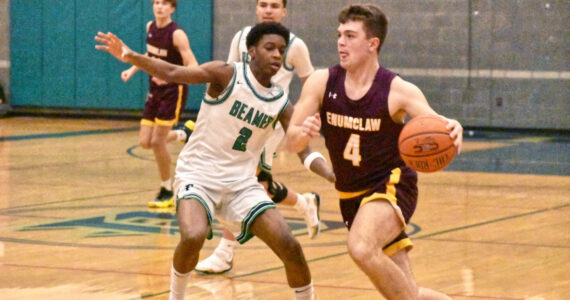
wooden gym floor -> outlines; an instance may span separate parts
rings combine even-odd
[[[0,119],[0,299],[168,299],[169,271],[174,247],[178,241],[178,230],[173,210],[149,210],[145,204],[157,194],[159,180],[151,152],[137,146],[138,121],[128,121],[12,117]],[[457,299],[570,299],[570,139],[567,135],[555,136],[490,132],[466,132],[465,149],[445,171],[432,174],[420,174],[418,207],[408,230],[416,245],[410,256],[417,281],[422,285],[440,290]],[[317,191],[322,197],[321,215],[325,226],[317,240],[308,240],[302,218],[289,207],[279,207],[302,245],[312,273],[317,299],[381,299],[369,281],[357,268],[347,254],[345,245],[347,232],[342,223],[337,198],[332,185],[305,170],[294,155],[280,152],[274,164],[274,177],[296,191]],[[237,248],[233,271],[221,276],[201,276],[195,273],[187,289],[187,299],[293,299],[281,263],[257,238]],[[217,236],[205,244],[200,257],[207,257],[219,241],[220,227],[215,227]],[[326,154],[323,142],[317,139],[311,146]],[[170,148],[174,160],[182,145],[173,143]]]

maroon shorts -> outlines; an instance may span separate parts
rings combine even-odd
[[[339,192],[341,196],[340,203],[340,207],[344,223],[350,231],[350,229],[360,206],[367,202],[381,199],[390,202],[395,208],[401,212],[402,221],[407,225],[416,208],[418,192],[417,187],[417,173],[408,167],[402,167],[391,170],[393,171],[385,176],[371,188],[358,192]],[[402,249],[410,247],[413,245],[404,230],[403,230],[398,237],[385,246],[383,249],[386,254],[390,255]]]
[[[144,109],[141,123],[148,125],[152,125],[155,124],[163,126],[172,126],[176,124],[185,105],[188,92],[188,87],[184,85],[168,84],[163,86],[151,86],[147,98]]]

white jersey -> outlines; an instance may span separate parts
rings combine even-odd
[[[284,55],[284,63],[276,74],[272,77],[272,81],[284,88],[286,94],[289,94],[289,87],[295,72],[300,77],[305,77],[311,74],[314,70],[310,60],[310,55],[307,47],[303,40],[290,32],[290,39]],[[249,58],[246,43],[246,38],[252,27],[248,25],[236,33],[232,40],[229,53],[228,62],[247,62]],[[285,135],[285,131],[278,123],[274,135],[269,139],[261,156],[259,166],[266,171],[270,171],[272,165],[274,153]]]
[[[195,126],[195,130],[179,155],[176,170],[176,180],[192,178],[197,179],[203,182],[210,180],[227,182],[239,180],[249,177],[255,177],[260,156],[267,140],[273,135],[275,126],[289,101],[282,88],[274,84],[269,88],[264,87],[256,80],[247,63],[234,63],[234,75],[229,84],[221,94],[215,99],[206,94],[201,106]]]
[[[289,86],[292,80],[295,71],[299,77],[305,77],[311,74],[314,70],[310,60],[310,57],[308,49],[304,41],[292,33],[290,33],[290,39],[284,55],[284,62],[277,74],[272,77],[272,81],[282,86],[286,93],[289,94]],[[248,61],[248,53],[246,43],[246,38],[251,29],[251,26],[247,26],[235,34],[230,47],[230,53],[228,58],[228,62]]]

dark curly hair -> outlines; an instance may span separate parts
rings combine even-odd
[[[263,36],[267,34],[276,34],[280,35],[284,38],[286,45],[289,43],[289,38],[290,34],[288,29],[280,23],[274,22],[263,22],[259,23],[252,27],[246,38],[246,44],[247,48],[256,45]]]

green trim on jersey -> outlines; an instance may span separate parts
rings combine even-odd
[[[232,94],[235,84],[237,76],[237,71],[236,64],[232,63],[233,69],[234,67],[234,72],[231,80],[230,83],[222,93],[222,94],[212,101],[213,100],[208,100],[204,97],[202,101],[210,105],[217,105],[222,103]]]
[[[280,111],[275,120],[273,123],[273,129],[275,129],[276,125],[284,111],[290,102],[288,97],[287,100],[285,103],[285,104]]]
[[[277,85],[276,85],[272,83],[272,86],[275,86],[279,88],[279,94],[271,98],[267,98],[260,95],[257,92],[251,83],[248,77],[248,75],[246,67],[247,63],[243,63],[243,65],[244,77],[246,82],[252,91],[255,96],[259,99],[266,102],[271,102],[275,101],[279,99],[284,95],[284,91],[281,86]],[[287,101],[288,103],[288,98]]]
[[[260,169],[269,173],[271,172],[271,170],[272,166],[266,163],[266,148],[264,148],[261,155],[259,163],[259,167]],[[268,155],[272,155],[274,154],[270,154]]]
[[[275,202],[270,201],[265,201],[257,203],[253,208],[251,208],[247,215],[243,218],[241,229],[241,233],[235,238],[240,244],[244,244],[246,242],[254,236],[250,231],[250,225],[254,222],[256,217],[263,212],[268,209],[276,208]]]
[[[292,72],[294,70],[294,66],[290,67],[288,67],[286,63],[287,59],[287,55],[291,45],[296,37],[296,36],[291,33],[289,34],[292,35],[293,35],[290,39],[283,56],[283,68],[288,71]]]
[[[205,209],[207,214],[208,222],[210,228],[208,232],[207,237],[208,240],[212,239],[213,235],[213,230],[212,232],[213,224],[213,219],[211,213],[207,204],[206,203],[199,195],[195,194],[189,194],[181,198],[177,198],[176,212],[178,215],[178,211],[179,203],[182,200],[188,200],[193,199],[198,201]]]

